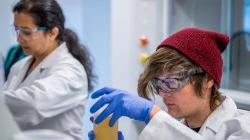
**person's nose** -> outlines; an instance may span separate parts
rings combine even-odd
[[[25,41],[23,37],[21,36],[23,35],[17,34],[16,38],[17,36],[17,42],[22,43]]]

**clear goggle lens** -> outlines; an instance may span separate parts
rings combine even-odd
[[[19,36],[24,38],[25,39],[32,39],[36,37],[36,33],[39,31],[42,31],[47,30],[47,27],[39,27],[31,29],[32,28],[24,28],[18,27],[14,27],[14,30],[17,37]]]
[[[154,79],[150,82],[150,84],[156,93],[159,94],[160,92],[167,93],[174,93],[179,90],[192,81],[192,77],[195,75],[200,74],[204,74],[204,72],[200,69],[195,68],[197,69],[193,69],[186,71],[182,71],[177,73],[171,74],[164,74],[164,75]]]

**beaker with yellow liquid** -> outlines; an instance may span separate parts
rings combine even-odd
[[[111,116],[108,117],[100,123],[98,124],[94,124],[94,128],[95,140],[118,140],[118,121],[111,127],[109,126],[109,122],[111,118]]]

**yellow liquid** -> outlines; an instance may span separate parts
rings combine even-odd
[[[99,124],[98,125],[96,124],[95,123],[94,128],[95,140],[118,140],[118,122],[117,122],[112,126],[114,127],[110,127],[109,125],[109,121],[111,117],[107,117],[106,119]]]

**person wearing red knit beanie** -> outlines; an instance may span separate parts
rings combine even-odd
[[[223,69],[223,63],[222,54],[229,42],[229,37],[222,33],[196,28],[184,28],[163,40],[152,55],[148,59],[144,72],[140,76],[138,83],[138,93],[140,97],[132,95],[126,91],[109,88],[104,88],[93,93],[92,98],[96,98],[102,96],[97,103],[91,107],[92,114],[99,107],[105,104],[110,104],[97,118],[97,122],[112,114],[111,123],[112,123],[123,115],[136,120],[143,121],[147,124],[139,136],[139,140],[164,140],[168,139],[171,140],[175,139],[182,140],[225,140],[250,139],[250,114],[249,112],[238,109],[234,101],[229,97],[219,92]],[[162,110],[150,100],[154,96],[160,95],[168,110],[167,112]]]

